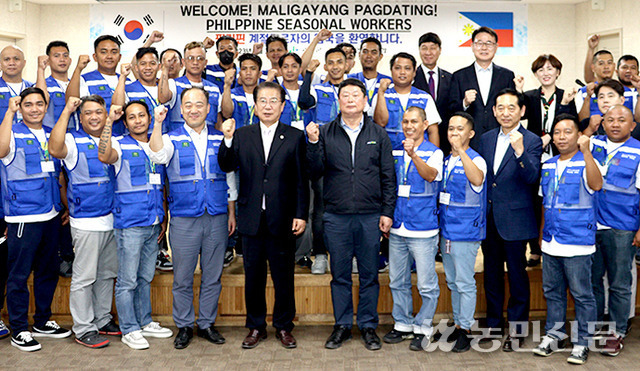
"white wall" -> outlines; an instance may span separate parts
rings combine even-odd
[[[563,71],[558,85],[565,88],[573,88],[575,78],[582,78],[582,67],[586,50],[586,38],[590,34],[618,28],[623,28],[623,52],[640,56],[640,23],[635,19],[640,12],[640,1],[632,0],[607,0],[605,11],[592,11],[590,2],[584,2],[576,5],[568,4],[528,4],[528,19],[529,56],[518,57],[500,56],[496,57],[496,63],[509,68],[524,76],[527,90],[538,85],[530,70],[531,62],[540,54],[551,53],[557,56],[563,63]],[[28,61],[25,77],[34,81],[36,70],[36,56],[44,53],[45,46],[50,40],[61,39],[69,43],[75,66],[78,54],[92,54],[92,42],[89,38],[89,5],[41,5],[25,2],[22,12],[8,13],[8,0],[0,0],[0,32],[22,33],[27,36],[17,43],[26,51]],[[447,57],[445,49],[441,58],[441,66],[452,72],[471,63],[473,58],[470,50],[468,58]],[[388,62],[391,56],[387,55],[381,63],[381,71],[388,71]],[[417,47],[412,53],[418,57]]]

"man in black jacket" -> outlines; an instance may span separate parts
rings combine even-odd
[[[396,186],[394,164],[390,139],[384,129],[374,123],[364,113],[366,98],[366,89],[363,83],[351,77],[340,84],[338,94],[341,113],[335,120],[321,128],[315,122],[306,126],[309,142],[307,153],[312,178],[324,177],[324,192],[325,211],[324,215],[325,243],[330,254],[332,279],[331,284],[335,324],[333,332],[325,344],[325,348],[334,349],[350,338],[353,316],[351,262],[354,255],[357,259],[360,283],[357,322],[367,349],[372,350],[380,349],[381,343],[375,332],[378,324],[377,306],[379,291],[378,273],[377,269],[381,232],[387,234],[391,227],[396,198]]]

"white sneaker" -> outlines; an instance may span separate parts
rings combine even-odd
[[[320,275],[322,274],[326,274],[327,270],[328,263],[327,256],[326,254],[319,254],[315,256],[315,259],[311,267],[311,273],[314,274]]]
[[[159,322],[151,322],[142,328],[141,332],[143,336],[159,338],[168,338],[173,336],[172,330],[160,326]]]
[[[149,344],[142,334],[142,330],[138,330],[129,333],[122,336],[122,342],[131,348],[134,349],[140,350],[149,348]]]

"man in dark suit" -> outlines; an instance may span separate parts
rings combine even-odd
[[[524,340],[526,325],[519,323],[528,321],[530,289],[526,266],[526,242],[538,235],[537,224],[534,214],[533,189],[536,185],[540,176],[540,161],[542,150],[542,140],[519,124],[525,111],[523,95],[512,89],[504,89],[496,94],[496,104],[493,108],[493,112],[500,126],[485,133],[479,141],[479,152],[487,163],[488,202],[487,207],[487,236],[482,245],[484,260],[484,286],[487,303],[487,325],[492,329],[501,329],[504,325],[503,313],[504,293],[504,262],[507,266],[510,292],[507,310],[507,318],[511,323],[510,331],[503,345],[503,351],[517,350]]]
[[[417,69],[413,84],[413,86],[430,94],[434,100],[442,121],[439,125],[439,129],[440,147],[445,154],[449,154],[451,147],[447,137],[447,132],[449,116],[450,102],[450,89],[453,76],[451,73],[438,67],[437,64],[441,51],[441,40],[437,34],[429,32],[422,35],[419,40],[419,50],[422,63]]]
[[[486,27],[480,27],[472,33],[472,48],[476,61],[471,65],[454,72],[451,88],[451,107],[450,112],[465,111],[474,117],[476,134],[471,142],[471,147],[477,150],[479,139],[484,133],[499,126],[493,114],[492,108],[495,104],[497,93],[505,88],[515,88],[514,73],[510,70],[496,65],[492,62],[498,47],[498,38],[496,33],[493,29]]]
[[[296,348],[296,341],[291,333],[295,314],[294,273],[295,238],[304,232],[308,215],[309,194],[307,173],[305,168],[306,156],[306,142],[303,132],[290,126],[279,123],[285,100],[285,90],[274,82],[264,82],[254,89],[255,114],[260,118],[260,124],[242,127],[235,131],[235,121],[231,119],[224,122],[222,127],[225,139],[218,154],[220,168],[226,172],[238,170],[240,179],[238,199],[238,231],[242,236],[245,276],[245,300],[247,311],[246,327],[251,330],[241,345],[245,349],[254,348],[266,337],[266,305],[265,292],[268,260],[275,291],[273,322],[277,337],[285,348]]]

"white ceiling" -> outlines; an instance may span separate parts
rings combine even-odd
[[[50,5],[61,4],[91,4],[98,3],[101,1],[95,0],[26,0],[29,2],[33,3]],[[531,3],[540,4],[575,4],[585,2],[590,0],[508,0],[506,1],[513,2]],[[487,1],[502,1],[500,0],[433,0],[431,1],[438,2],[464,2]],[[143,0],[138,2],[153,2],[153,0]],[[107,0],[106,2],[115,1],[113,0]],[[167,0],[162,1],[157,2],[166,2]],[[135,0],[133,1],[127,1],[130,2],[136,2]]]

